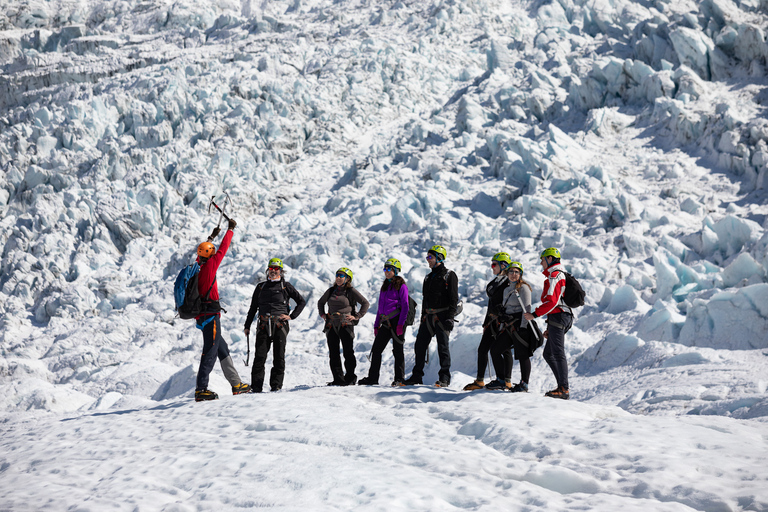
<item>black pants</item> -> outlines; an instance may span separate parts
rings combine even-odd
[[[268,334],[266,329],[263,329],[259,326],[256,338],[254,352],[254,358],[251,375],[252,379],[251,387],[257,392],[261,391],[263,386],[265,373],[265,366],[267,355],[272,344],[273,348],[273,365],[271,370],[269,383],[271,390],[278,390],[282,388],[285,370],[285,349],[287,337],[289,330],[288,324],[284,324],[282,328],[275,329],[271,338]]]
[[[478,349],[477,364],[477,381],[484,381],[485,371],[488,364],[488,355],[490,350],[495,372],[498,379],[504,379],[504,376],[511,372],[511,367],[512,353],[509,347],[502,351],[501,358],[493,357],[492,348],[497,340],[493,335],[491,326],[484,330]],[[510,365],[509,370],[506,367],[508,360]]]
[[[402,336],[397,336],[401,341],[399,344],[392,336],[392,332],[389,327],[382,325],[379,329],[378,333],[375,337],[371,352],[371,363],[368,374],[368,378],[374,382],[378,382],[380,374],[380,370],[382,358],[382,354],[388,343],[392,338],[392,350],[395,362],[394,365],[394,381],[404,381],[405,367],[403,345],[405,330]]]
[[[329,353],[331,373],[334,381],[338,382],[342,381],[351,382],[355,376],[356,362],[353,346],[354,332],[351,326],[340,327],[338,334],[332,325],[326,334]],[[342,366],[340,352],[340,344],[344,354],[344,369],[346,373],[342,370]]]
[[[568,313],[563,312],[547,315],[547,322],[548,338],[543,353],[543,357],[552,370],[557,382],[558,386],[569,390],[567,360],[564,348],[564,338],[565,332],[570,329],[573,319],[572,315]]]
[[[415,344],[415,361],[412,376],[416,378],[422,378],[424,374],[424,369],[427,351],[433,337],[430,333],[427,323],[430,319],[425,319],[421,321]],[[440,382],[450,383],[451,377],[450,370],[451,360],[449,346],[449,332],[444,331],[438,326],[434,326],[434,336],[437,340],[437,345],[440,367],[438,374]]]
[[[196,381],[196,390],[200,390],[207,389],[209,381],[209,375],[213,369],[217,358],[222,360],[229,356],[228,346],[221,334],[220,315],[216,315],[202,330],[204,341],[203,349]],[[199,326],[201,322],[197,321]]]
[[[490,349],[491,356],[498,380],[508,381],[511,380],[511,375],[514,362],[511,348],[513,344],[513,340],[507,331],[503,331],[494,339]]]

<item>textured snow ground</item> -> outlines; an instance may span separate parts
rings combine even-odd
[[[290,509],[539,509],[768,510],[764,463],[768,438],[768,282],[766,179],[768,160],[766,4],[752,0],[691,2],[446,0],[438,2],[295,1],[243,2],[3,2],[0,11],[0,398],[4,434],[0,459],[0,509],[79,508],[208,509],[272,507]],[[410,288],[419,296],[426,249],[435,242],[447,246],[466,308],[451,340],[453,384],[450,390],[328,389],[327,349],[313,305],[341,264],[354,269],[356,285],[375,305],[382,261],[391,255],[401,259]],[[204,210],[212,195],[230,194],[239,228],[217,278],[228,313],[221,321],[243,379],[249,381],[242,326],[253,288],[270,256],[284,258],[290,279],[310,303],[289,335],[285,389],[276,395],[232,397],[217,367],[210,384],[224,399],[211,405],[190,403],[202,339],[190,323],[173,319],[171,285],[217,220]],[[529,396],[459,392],[474,377],[490,255],[504,249],[524,263],[537,296],[541,288],[536,255],[555,244],[589,295],[567,340],[574,402],[553,403],[540,397],[555,382],[537,353]],[[358,375],[364,375],[373,334],[371,314],[357,329]],[[413,334],[408,332],[406,367],[413,366]],[[383,361],[382,382],[392,377],[390,356]],[[425,381],[437,378],[433,352]]]

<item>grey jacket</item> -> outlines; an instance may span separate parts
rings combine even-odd
[[[505,290],[503,303],[505,308],[505,313],[508,315],[519,315],[524,311],[515,293],[516,289],[514,283],[511,283]],[[530,313],[532,309],[531,295],[531,290],[528,286],[524,285],[517,290],[524,306],[525,306],[525,311]]]

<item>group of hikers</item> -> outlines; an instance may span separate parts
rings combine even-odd
[[[379,383],[383,352],[391,340],[394,359],[394,387],[422,384],[429,345],[436,338],[440,369],[435,387],[448,387],[451,381],[449,340],[457,314],[461,312],[456,274],[445,266],[448,251],[439,244],[427,250],[426,261],[430,269],[423,282],[421,316],[415,343],[415,362],[410,377],[405,378],[404,340],[407,327],[414,322],[415,302],[410,298],[406,282],[400,275],[402,268],[400,261],[391,257],[383,263],[384,278],[380,289],[368,375],[358,380],[356,370],[357,363],[353,348],[354,328],[369,309],[370,303],[353,285],[353,271],[345,267],[337,269],[334,281],[318,301],[318,313],[324,321],[332,376],[328,386],[375,385]],[[558,386],[545,396],[569,399],[568,371],[563,337],[572,325],[573,312],[564,299],[566,275],[560,261],[560,251],[555,248],[547,248],[539,256],[545,280],[540,305],[532,309],[532,287],[525,281],[523,265],[504,252],[495,253],[490,262],[494,278],[487,284],[488,306],[483,325],[483,332],[477,351],[477,378],[462,389],[469,391],[483,389],[528,392],[533,352],[547,340],[542,354],[554,374]],[[216,283],[216,272],[231,243],[236,222],[230,219],[227,231],[217,251],[212,241],[221,233],[218,226],[208,239],[197,247],[198,289],[204,308],[196,318],[196,325],[203,333],[204,343],[196,384],[195,401],[216,400],[217,394],[208,389],[209,376],[217,357],[234,394],[263,392],[268,351],[273,347],[273,364],[269,378],[270,391],[282,389],[285,370],[285,350],[290,321],[296,319],[304,309],[306,301],[290,282],[284,281],[284,263],[278,258],[269,259],[265,280],[256,285],[244,326],[247,337],[256,319],[254,356],[250,385],[241,381],[221,332],[219,295]],[[489,352],[497,378],[485,385],[485,373]],[[517,384],[511,383],[514,359],[519,361],[521,379]],[[535,321],[546,315],[547,329],[542,333]],[[345,357],[342,365],[340,347]],[[296,307],[289,307],[291,298]]]

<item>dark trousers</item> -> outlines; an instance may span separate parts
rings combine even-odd
[[[511,348],[514,344],[512,337],[506,332],[494,340],[494,344],[491,347],[491,354],[497,374],[497,378],[507,380],[511,380],[511,376],[514,360]],[[521,370],[521,380],[527,384],[530,378],[531,366],[530,358],[526,356],[520,356],[517,354]],[[503,368],[504,374],[500,373],[500,368]]]
[[[543,353],[543,357],[552,370],[557,382],[558,386],[569,390],[567,361],[564,346],[564,338],[565,332],[570,329],[573,319],[571,314],[563,312],[547,315],[547,322],[548,338]]]
[[[494,339],[490,349],[491,356],[498,380],[502,380],[507,381],[511,380],[511,376],[513,365],[513,354],[511,348],[514,342],[508,332],[504,331]]]
[[[415,362],[412,374],[413,377],[419,378],[423,378],[427,351],[432,339],[427,323],[428,319],[421,321],[415,344]],[[434,336],[437,340],[437,346],[440,365],[440,369],[438,374],[440,382],[450,383],[451,378],[450,369],[451,361],[449,347],[449,333],[443,330],[438,326],[434,326]]]
[[[221,334],[220,315],[215,315],[214,319],[209,322],[202,330],[204,342],[199,368],[196,381],[196,390],[200,390],[207,389],[209,381],[209,374],[213,369],[217,358],[222,360],[229,356],[228,346]],[[197,321],[199,326],[201,322]]]
[[[273,335],[269,336],[266,329],[259,327],[255,343],[254,354],[254,358],[251,375],[252,379],[251,387],[257,392],[261,391],[263,386],[265,373],[265,365],[267,356],[272,345],[273,347],[273,365],[271,370],[269,383],[271,390],[278,390],[282,388],[285,370],[285,348],[289,328],[286,323],[282,328],[274,330]]]
[[[356,362],[353,346],[354,332],[351,326],[341,327],[337,333],[332,325],[326,334],[329,351],[330,365],[333,380],[337,382],[342,381],[351,382],[355,376]],[[344,371],[342,367],[340,352],[340,344],[342,348],[344,356]]]
[[[503,379],[507,372],[506,366],[508,360],[510,365],[512,358],[512,353],[509,346],[503,351],[501,359],[493,357],[492,348],[497,340],[492,333],[492,329],[490,326],[484,330],[478,349],[477,364],[477,381],[484,381],[485,370],[488,365],[488,355],[490,350],[493,363],[494,369],[498,379]],[[511,365],[509,371],[511,372]]]
[[[388,343],[392,338],[392,350],[395,362],[394,365],[394,381],[403,381],[405,372],[405,363],[403,345],[405,330],[402,336],[398,336],[401,342],[399,344],[392,336],[392,332],[389,327],[382,325],[379,330],[374,340],[371,352],[371,363],[368,374],[368,378],[374,382],[378,382],[380,374],[380,370],[382,358],[382,354]]]

